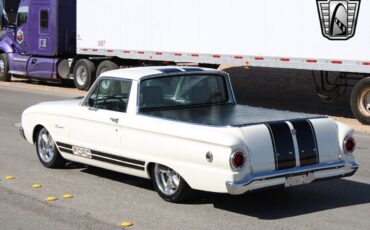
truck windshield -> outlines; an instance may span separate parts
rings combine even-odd
[[[188,75],[184,76],[172,76],[143,80],[140,85],[140,89],[139,104],[140,110],[162,109],[171,108],[195,106],[219,104],[222,103],[226,103],[229,101],[225,77],[221,75]]]

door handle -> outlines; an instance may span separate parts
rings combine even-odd
[[[92,107],[88,107],[88,110],[91,111],[97,111],[99,109]]]
[[[110,118],[111,121],[117,124],[118,124],[119,120],[118,118]]]

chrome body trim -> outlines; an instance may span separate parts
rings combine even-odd
[[[22,126],[22,123],[20,122],[13,125],[17,128],[17,129],[21,137],[25,139],[26,141],[27,139],[25,136],[24,130]]]
[[[276,186],[283,185],[286,187],[292,186],[300,184],[306,184],[314,182],[315,180],[319,180],[331,178],[336,177],[343,177],[352,175],[356,172],[359,167],[359,164],[355,162],[349,162],[340,161],[336,162],[322,163],[321,164],[302,167],[298,167],[294,168],[276,171],[251,175],[240,181],[236,182],[226,182],[226,185],[228,193],[234,195],[238,195],[254,190]],[[299,183],[295,184],[290,183],[289,178],[297,177],[302,176]]]
[[[22,138],[26,140],[25,133],[24,134],[24,129],[21,127],[19,127],[18,130]]]

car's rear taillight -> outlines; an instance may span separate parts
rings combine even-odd
[[[238,151],[239,152],[235,152],[231,155],[230,162],[231,165],[234,170],[238,170],[242,168],[245,164],[246,160],[246,154],[242,152]]]
[[[349,137],[345,138],[345,139],[343,143],[343,149],[346,154],[352,154],[354,151],[356,147],[356,143],[354,139],[355,138]]]

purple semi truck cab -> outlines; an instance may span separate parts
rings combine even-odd
[[[0,36],[0,80],[9,81],[12,76],[30,78],[36,78],[48,80],[69,79],[70,75],[70,68],[68,60],[76,55],[76,0],[22,0],[19,7],[15,25],[6,25]]]

